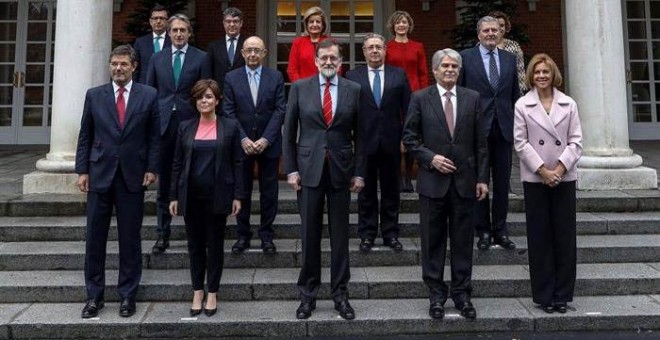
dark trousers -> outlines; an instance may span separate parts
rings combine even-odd
[[[576,276],[576,206],[575,181],[561,183],[553,189],[541,183],[523,182],[530,272],[533,301],[539,304],[549,304],[553,302],[572,302]]]
[[[187,209],[185,217],[187,241],[190,263],[190,268],[192,285],[194,290],[203,290],[205,274],[207,279],[208,292],[213,293],[218,291],[223,269],[224,253],[224,231],[226,224],[227,214],[217,214],[213,213],[213,200],[209,199],[203,200],[189,199],[186,209]]]
[[[156,230],[159,237],[169,238],[171,231],[171,223],[172,217],[169,212],[171,172],[179,123],[179,118],[175,111],[173,111],[167,128],[165,132],[161,137],[160,144],[160,170],[158,180],[157,207],[157,226]]]
[[[258,165],[260,201],[260,226],[258,230],[258,234],[262,241],[272,241],[274,237],[273,223],[277,214],[278,196],[278,174],[279,158],[269,158],[260,155],[256,156],[246,156],[243,163],[243,168],[246,188],[247,192],[251,193],[253,188],[253,172],[255,163]],[[241,209],[237,217],[237,229],[238,237],[242,239],[250,240],[252,236],[250,221],[251,207],[252,202],[250,197],[242,201]]]
[[[358,232],[361,239],[374,239],[378,233],[378,223],[380,214],[381,237],[385,238],[397,238],[399,234],[399,227],[398,223],[400,195],[399,193],[400,173],[400,153],[392,154],[387,154],[383,152],[372,155],[366,156],[367,171],[365,179],[365,185],[358,195]],[[378,194],[377,192],[379,181],[380,183],[381,198],[379,210]]]
[[[474,235],[473,226],[473,211],[475,198],[468,199],[460,197],[452,183],[447,194],[442,198],[431,198],[420,195],[421,253],[423,280],[430,290],[430,303],[439,302],[444,304],[448,296],[448,288],[443,279],[448,235],[450,242],[451,290],[451,297],[455,304],[459,304],[470,301],[472,289],[471,280]]]
[[[86,247],[84,273],[87,295],[88,299],[104,300],[106,247],[113,206],[116,207],[116,211],[119,251],[119,264],[118,291],[121,299],[135,299],[141,277],[142,265],[141,240],[140,230],[142,223],[144,207],[144,191],[136,192],[129,192],[126,186],[120,169],[118,168],[110,188],[106,193],[88,191],[87,198]]]
[[[323,209],[326,197],[328,202],[328,218],[331,252],[331,292],[334,300],[347,298],[350,276],[348,242],[349,210],[350,196],[349,186],[337,189],[332,187],[327,162],[324,166],[322,178],[319,187],[311,187],[303,186],[298,193],[298,200],[301,218],[302,266],[297,285],[302,299],[309,299],[316,298],[321,281],[321,244],[323,220]]]
[[[476,207],[476,223],[475,227],[478,235],[488,234],[497,237],[508,236],[507,219],[512,157],[512,150],[513,144],[504,139],[497,120],[494,120],[488,139],[489,161],[492,183],[492,211],[491,209],[489,196],[485,199],[477,202]]]

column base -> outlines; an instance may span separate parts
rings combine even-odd
[[[47,193],[58,194],[79,194],[80,192],[77,186],[78,175],[74,173],[55,173],[39,171],[34,171],[23,176],[23,194],[43,194]]]
[[[578,174],[577,189],[582,190],[606,190],[629,189],[658,189],[657,170],[647,167],[640,166],[638,167],[623,169],[612,169],[582,168],[578,167]]]

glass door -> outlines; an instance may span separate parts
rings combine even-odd
[[[56,0],[36,1],[16,1],[0,0],[0,144],[49,144],[49,138],[52,96],[52,87],[55,16]]]

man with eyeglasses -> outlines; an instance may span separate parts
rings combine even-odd
[[[358,118],[360,94],[360,85],[337,75],[342,62],[339,43],[333,39],[327,39],[319,43],[315,60],[319,74],[300,80],[293,84],[290,90],[285,119],[283,137],[284,164],[288,183],[297,193],[301,218],[302,266],[297,285],[302,302],[296,312],[297,319],[308,319],[316,306],[316,299],[321,282],[321,242],[323,222],[323,210],[326,198],[331,254],[331,273],[330,288],[335,308],[343,319],[355,319],[355,312],[348,302],[348,285],[350,277],[348,243],[350,191],[359,192],[364,186],[364,165],[361,142],[358,133]]]
[[[399,233],[398,219],[400,198],[399,193],[400,174],[401,140],[403,124],[410,100],[411,92],[405,71],[400,68],[384,64],[386,53],[384,36],[373,33],[367,33],[363,41],[363,52],[368,65],[358,67],[346,73],[346,78],[359,83],[362,88],[360,98],[360,135],[363,141],[366,167],[365,188],[358,194],[358,232],[361,239],[359,250],[367,253],[374,245],[374,240],[377,236],[380,216],[380,232],[384,245],[396,252],[403,251],[403,246],[398,239]],[[379,206],[377,190],[380,181],[381,201]]]
[[[211,61],[213,79],[216,80],[222,89],[224,85],[225,75],[230,71],[241,68],[245,66],[245,62],[240,53],[243,47],[245,38],[240,33],[243,24],[242,17],[242,13],[238,8],[230,7],[223,11],[223,25],[225,32],[225,38],[217,40],[210,43],[207,49],[207,52]]]
[[[167,8],[157,3],[150,11],[150,17],[149,21],[152,31],[151,33],[137,38],[133,45],[138,60],[137,69],[133,74],[133,80],[137,82],[145,83],[149,61],[153,54],[158,52],[163,49],[171,46],[171,41],[166,32],[167,27],[168,13]]]
[[[242,146],[246,157],[243,163],[243,167],[246,189],[251,194],[253,186],[253,170],[256,162],[258,167],[260,200],[260,221],[258,232],[264,254],[275,254],[276,247],[273,241],[274,237],[273,223],[277,213],[278,193],[278,168],[282,147],[281,129],[286,107],[283,76],[279,71],[262,66],[262,62],[267,54],[264,43],[258,36],[246,38],[241,51],[246,66],[227,73],[224,86],[224,98],[222,106],[225,115],[238,119]],[[242,208],[237,217],[237,227],[238,239],[232,248],[232,254],[239,254],[249,247],[252,234],[250,222],[251,206],[251,196],[242,201]]]

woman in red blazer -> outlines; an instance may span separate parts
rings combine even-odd
[[[387,26],[390,31],[395,37],[386,44],[387,53],[385,63],[390,65],[399,67],[405,70],[412,92],[429,86],[427,62],[423,44],[409,39],[408,36],[413,30],[414,25],[412,17],[405,11],[395,11],[389,18]],[[405,153],[405,172],[401,184],[401,192],[415,192],[411,182],[414,159],[405,150],[401,150]]]
[[[308,9],[305,13],[303,19],[304,32],[302,36],[296,38],[293,42],[292,48],[289,57],[289,61],[287,69],[288,78],[291,83],[295,82],[300,79],[306,78],[317,74],[318,70],[315,64],[316,48],[319,42],[327,38],[327,18],[323,10],[319,7],[314,6]]]
[[[527,69],[525,80],[530,91],[515,103],[514,134],[514,145],[520,161],[521,182],[523,182],[530,275],[533,299],[547,313],[567,313],[567,303],[572,301],[576,277],[576,194],[577,164],[582,154],[581,136],[582,132],[576,102],[556,88],[561,85],[562,77],[554,61],[547,54],[537,54],[531,60]]]

